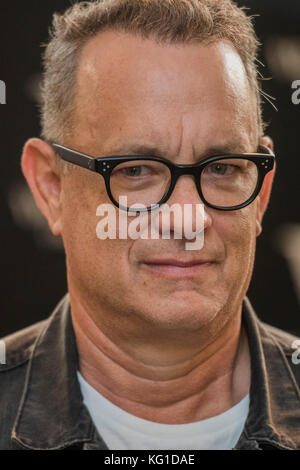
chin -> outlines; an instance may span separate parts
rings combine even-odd
[[[181,329],[187,331],[194,331],[207,325],[212,323],[222,309],[223,306],[214,299],[198,295],[198,299],[196,300],[189,297],[185,297],[181,299],[175,298],[164,303],[159,300],[156,303],[154,298],[151,303],[151,309],[144,311],[144,319],[151,323],[167,330]]]

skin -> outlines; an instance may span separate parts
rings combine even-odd
[[[96,209],[100,203],[110,203],[102,176],[68,164],[68,171],[61,171],[51,147],[39,139],[30,139],[25,146],[22,159],[22,168],[37,204],[46,218],[53,233],[63,238],[66,253],[68,284],[81,373],[92,386],[115,404],[136,416],[161,423],[180,424],[208,418],[224,412],[238,402],[250,391],[250,362],[247,337],[241,322],[241,306],[251,278],[255,254],[256,238],[261,232],[261,223],[270,195],[274,171],[268,174],[259,196],[250,206],[238,211],[226,212],[205,208],[205,242],[202,250],[189,252],[184,249],[187,240],[99,240],[96,236]],[[256,152],[259,139],[257,133],[255,104],[241,60],[231,45],[221,42],[208,45],[162,45],[124,33],[108,31],[95,36],[84,46],[79,65],[76,90],[74,131],[67,141],[60,143],[95,157],[108,155],[140,153],[138,146],[149,146],[174,163],[191,164],[213,154]],[[180,178],[168,204],[201,204],[192,176],[186,175]],[[195,268],[151,267],[144,263],[161,258],[210,261]],[[259,142],[272,148],[272,141],[264,136]],[[173,220],[172,233],[177,229]]]

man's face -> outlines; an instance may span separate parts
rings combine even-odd
[[[105,32],[90,40],[84,48],[80,60],[76,92],[75,130],[72,137],[65,145],[94,157],[141,153],[141,147],[157,148],[162,156],[177,164],[192,164],[214,154],[253,152],[257,151],[254,98],[251,94],[243,65],[238,55],[230,45],[223,43],[207,45],[159,45],[152,40],[145,40],[123,33]],[[109,314],[113,322],[132,317],[139,323],[160,326],[161,330],[195,330],[237,312],[248,287],[253,267],[257,229],[257,221],[261,220],[260,198],[242,210],[226,212],[205,208],[206,215],[204,247],[198,251],[185,251],[186,240],[116,239],[99,240],[96,235],[97,218],[96,209],[100,204],[110,203],[102,176],[73,166],[62,178],[62,233],[66,251],[70,292],[79,292],[84,302],[99,311],[99,320],[103,313]],[[168,204],[201,204],[192,176],[186,174],[179,179]],[[155,266],[148,263],[167,259],[194,260],[205,263],[193,269]]]

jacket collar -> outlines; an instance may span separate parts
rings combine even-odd
[[[242,435],[235,449],[244,448],[272,448],[286,450],[300,449],[300,434],[298,430],[300,419],[300,392],[286,357],[281,346],[271,332],[268,326],[259,321],[247,297],[245,297],[243,305],[243,321],[247,331],[251,362],[251,372],[250,403],[249,412]]]
[[[28,365],[25,386],[12,433],[12,440],[15,447],[36,450],[49,450],[70,448],[107,449],[106,445],[97,432],[83,401],[77,377],[78,361],[75,337],[71,319],[68,293],[58,305],[35,343]],[[250,407],[244,430],[235,449],[259,449],[262,445],[280,449],[300,449],[300,433],[296,431],[300,418],[300,394],[283,351],[272,335],[258,319],[248,299],[246,297],[243,304],[243,320],[248,334],[251,362]],[[291,429],[296,430],[291,436]]]
[[[69,295],[67,294],[58,305],[47,323],[46,327],[37,339],[29,361],[24,389],[17,416],[12,433],[13,443],[15,447],[35,450],[58,449],[82,447],[85,443],[92,443],[97,434],[88,412],[83,403],[82,397],[76,374],[78,363],[77,350],[70,312]]]

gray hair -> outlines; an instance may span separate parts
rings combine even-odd
[[[78,64],[81,51],[87,41],[102,31],[113,30],[128,32],[144,38],[151,38],[166,44],[179,43],[212,42],[218,40],[227,40],[235,47],[243,62],[251,88],[255,94],[257,106],[257,126],[259,136],[263,136],[264,128],[262,116],[260,87],[256,59],[259,44],[250,17],[230,0],[97,0],[76,3],[63,14],[54,14],[49,43],[46,47],[43,59],[44,70],[42,90],[41,120],[42,126],[42,137],[49,142],[57,141],[62,143],[71,136],[74,128],[74,97]]]

